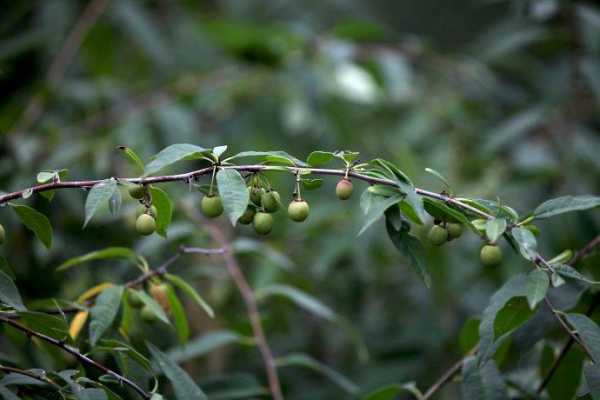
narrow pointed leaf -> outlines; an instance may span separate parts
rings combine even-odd
[[[237,170],[231,169],[222,169],[217,172],[216,177],[217,182],[224,209],[228,216],[232,225],[236,225],[238,219],[246,210],[249,200],[249,193],[243,178]]]
[[[146,343],[158,367],[164,374],[171,383],[177,400],[206,400],[207,398],[203,392],[186,372],[151,343]]]
[[[184,160],[201,159],[207,152],[211,151],[201,147],[190,144],[175,144],[167,147],[154,156],[151,162],[146,165],[144,176],[147,176],[155,173],[177,162]]]
[[[165,274],[165,278],[170,281],[173,285],[183,291],[184,293],[192,298],[211,318],[214,318],[214,312],[212,308],[197,292],[190,284],[178,276],[170,274]]]
[[[105,204],[107,204],[117,189],[117,183],[115,179],[111,178],[94,185],[87,195],[85,206],[85,220],[83,226],[85,228],[89,222],[99,209]]]
[[[91,252],[84,255],[72,258],[67,260],[60,265],[57,269],[57,271],[63,271],[70,268],[90,261],[97,260],[117,258],[132,259],[136,256],[135,252],[128,248],[122,247],[109,247],[104,249]]]
[[[10,277],[2,271],[0,271],[0,302],[8,305],[18,311],[25,311],[26,309],[23,303],[19,292],[16,286]]]
[[[172,220],[172,203],[167,193],[163,190],[155,186],[151,186],[150,191],[152,198],[152,203],[156,208],[157,211],[156,216],[156,232],[163,237],[167,237],[167,230]]]
[[[43,214],[32,208],[27,206],[10,203],[11,208],[14,210],[21,221],[28,229],[32,231],[39,240],[49,249],[52,244],[52,227],[47,217]]]
[[[89,328],[90,336],[90,341],[93,347],[112,324],[118,312],[120,306],[124,288],[121,286],[113,286],[106,289],[98,296],[94,305],[91,309],[91,320]]]
[[[548,275],[545,271],[539,270],[534,270],[528,274],[527,283],[527,298],[530,309],[534,309],[539,302],[544,299],[548,290],[549,286],[549,280]]]
[[[569,212],[586,210],[600,206],[600,196],[584,195],[580,196],[565,196],[549,200],[543,203],[534,210],[533,216],[537,219],[546,218]]]

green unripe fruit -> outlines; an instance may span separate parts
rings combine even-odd
[[[480,258],[483,265],[487,267],[494,267],[500,265],[502,261],[503,256],[502,251],[497,245],[493,244],[487,244],[482,247],[480,253]]]
[[[154,323],[157,319],[157,317],[153,310],[149,307],[148,306],[144,306],[141,310],[140,315],[143,321],[147,322],[148,323]]]
[[[248,206],[244,213],[240,217],[238,220],[241,224],[247,225],[253,222],[253,219],[255,214],[255,210],[252,206]]]
[[[261,197],[261,202],[266,212],[272,213],[277,211],[279,207],[279,203],[280,195],[275,191],[270,191],[268,192],[264,192]]]
[[[141,204],[136,208],[136,216],[138,217],[143,214],[148,214],[155,218],[157,214],[157,210],[155,206],[151,205],[148,209],[145,205]]]
[[[4,242],[6,233],[5,234],[5,230],[3,226],[3,225],[0,224],[0,244],[2,244]]]
[[[127,295],[127,300],[129,305],[134,308],[142,308],[145,304],[136,290],[130,289],[129,288]]]
[[[258,206],[260,206],[261,205],[262,195],[265,191],[261,188],[255,187],[251,187],[250,189],[249,187],[250,194],[250,198],[251,202]]]
[[[462,225],[459,223],[446,223],[446,228],[448,232],[448,240],[451,240],[459,237],[462,235],[463,231]]]
[[[446,229],[439,225],[433,225],[430,230],[428,234],[428,238],[430,242],[434,245],[439,246],[443,245],[448,239],[448,232]]]
[[[273,219],[272,215],[267,213],[261,212],[257,212],[254,216],[253,221],[253,225],[255,230],[258,234],[265,235],[269,234],[271,232],[273,225]]]
[[[202,198],[201,205],[201,210],[203,214],[207,217],[211,218],[215,218],[221,215],[224,211],[222,203],[220,196],[206,196]]]
[[[302,200],[294,200],[289,204],[288,209],[288,215],[293,221],[300,222],[304,221],[308,217],[309,213],[309,206],[307,202]]]
[[[134,185],[129,187],[128,191],[130,196],[135,199],[142,199],[144,196],[146,191],[143,185]]]
[[[156,223],[154,218],[150,215],[146,214],[142,214],[137,218],[136,223],[136,229],[139,234],[144,235],[151,235],[156,229]]]
[[[338,198],[342,200],[346,200],[350,198],[353,192],[353,186],[352,182],[348,179],[344,178],[345,179],[340,180],[336,186],[336,194]]]

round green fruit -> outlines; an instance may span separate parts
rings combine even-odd
[[[270,213],[278,211],[279,206],[279,201],[280,197],[277,191],[267,191],[262,194],[261,199],[261,203],[265,211]]]
[[[302,200],[294,200],[289,204],[288,209],[288,215],[293,221],[300,222],[305,221],[309,214],[309,206],[307,202]]]
[[[224,211],[222,203],[220,196],[206,196],[202,198],[201,205],[201,210],[203,214],[207,217],[211,218],[215,218],[221,215]]]
[[[154,218],[150,215],[146,214],[142,214],[137,218],[136,223],[136,229],[139,234],[144,235],[151,235],[156,229],[156,223]]]
[[[148,306],[144,306],[141,310],[140,315],[143,321],[147,322],[148,323],[154,323],[157,319],[157,317],[153,310],[149,307]]]
[[[439,246],[443,245],[448,239],[448,232],[446,229],[439,225],[433,225],[430,230],[428,234],[428,238],[430,242],[434,245]]]
[[[6,234],[3,225],[0,224],[0,244],[2,244],[4,242]]]
[[[251,202],[258,206],[262,205],[261,204],[262,196],[264,192],[264,189],[257,187],[250,187],[249,189]]]
[[[503,256],[502,251],[497,245],[493,244],[487,244],[482,247],[480,253],[480,258],[483,265],[487,267],[494,267],[500,265],[502,261]]]
[[[253,221],[253,225],[255,230],[258,234],[265,235],[269,234],[271,232],[273,225],[273,219],[272,215],[267,213],[261,212],[257,212],[254,216]]]
[[[451,240],[459,237],[462,235],[463,231],[462,225],[459,223],[446,223],[446,228],[448,232],[448,240]]]
[[[144,186],[142,185],[134,185],[129,187],[128,191],[130,196],[135,199],[142,199],[144,196],[146,191]]]
[[[134,308],[142,308],[145,304],[136,290],[130,289],[129,289],[127,293],[127,300],[129,305]]]
[[[247,225],[253,222],[254,214],[255,216],[255,211],[254,207],[250,206],[248,206],[244,213],[240,217],[238,220],[241,224]]]
[[[136,216],[138,217],[143,214],[148,214],[155,218],[157,214],[157,210],[155,206],[151,205],[148,209],[144,204],[140,204],[136,209]]]
[[[344,178],[345,179],[340,180],[336,186],[336,193],[337,197],[341,200],[346,200],[350,198],[353,192],[353,186],[352,182],[348,179]]]

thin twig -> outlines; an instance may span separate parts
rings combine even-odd
[[[454,364],[447,370],[446,370],[436,382],[430,386],[421,399],[422,400],[427,400],[431,398],[434,394],[444,386],[456,375],[460,372],[465,361],[465,360],[473,355],[478,351],[479,345],[477,345],[471,350],[461,359]]]
[[[7,373],[12,373],[21,375],[26,376],[49,385],[52,386],[59,391],[63,390],[59,385],[47,377],[45,371],[40,375],[35,374],[31,371],[25,370],[19,368],[11,367],[3,365],[0,365],[0,371]]]
[[[585,246],[575,253],[568,263],[569,265],[574,266],[577,264],[595,250],[596,247],[600,247],[600,235],[597,235],[595,238],[588,242]]]
[[[146,392],[134,382],[94,360],[83,354],[76,348],[68,345],[62,341],[33,330],[26,326],[12,319],[0,317],[0,322],[5,323],[25,333],[30,337],[36,337],[72,355],[82,363],[93,367],[99,370],[103,373],[111,376],[121,383],[123,383],[131,388],[139,394],[144,399],[150,399],[151,395]]]
[[[271,393],[274,400],[284,400],[283,396],[275,359],[269,345],[262,325],[261,318],[254,292],[245,278],[235,257],[229,241],[221,229],[217,226],[213,224],[207,224],[206,227],[212,237],[222,250],[223,256],[227,270],[239,291],[244,302],[253,332],[255,342],[260,352],[263,359]],[[191,218],[200,223],[203,222],[198,213],[186,206],[186,212]]]
[[[102,14],[110,0],[91,0],[77,21],[62,47],[50,66],[46,76],[46,82],[52,86],[58,85],[63,79],[67,68],[70,64],[81,45],[86,35]],[[44,99],[39,92],[31,98],[26,107],[20,120],[11,128],[11,133],[16,133],[26,131],[32,127],[43,113],[44,109]]]

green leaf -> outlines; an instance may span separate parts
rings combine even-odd
[[[163,322],[170,325],[170,322],[167,316],[161,306],[151,297],[147,293],[143,291],[138,291],[138,295],[143,302],[145,306],[146,306]]]
[[[403,255],[409,259],[411,265],[424,282],[425,286],[429,288],[431,285],[431,278],[425,264],[425,252],[421,243],[417,238],[409,234],[407,230],[403,229],[397,230],[389,219],[386,219],[386,227],[388,234],[394,245]]]
[[[91,219],[102,205],[110,200],[117,188],[117,181],[113,178],[111,178],[94,185],[87,195],[85,206],[85,220],[83,226],[85,228]]]
[[[113,286],[103,290],[96,299],[94,306],[91,309],[91,321],[89,327],[90,342],[92,346],[95,346],[98,341],[106,331],[112,324],[119,310],[124,289],[123,286]]]
[[[462,223],[474,229],[471,224],[468,218],[461,212],[455,209],[448,206],[442,202],[428,198],[423,198],[424,208],[430,215],[436,219],[443,221],[452,222],[457,222]]]
[[[462,373],[463,379],[461,386],[461,400],[507,400],[509,399],[505,382],[494,361],[490,360],[482,365],[478,364],[476,357],[469,357],[464,361]]]
[[[212,153],[217,159],[217,160],[225,153],[228,148],[228,146],[227,145],[223,145],[221,146],[217,146],[213,148]]]
[[[254,343],[254,339],[245,337],[232,331],[225,330],[221,330],[208,333],[192,340],[186,344],[168,351],[169,358],[174,362],[178,363],[187,361],[209,353],[223,346],[236,343],[246,345],[251,345]]]
[[[122,145],[118,146],[117,145],[117,149],[121,150],[122,154],[124,154],[129,162],[136,167],[141,174],[143,174],[144,170],[144,164],[140,157],[129,147]]]
[[[585,210],[600,206],[600,196],[585,195],[580,196],[566,196],[553,199],[547,201],[538,206],[534,211],[533,216],[534,218],[539,219],[546,218],[569,212]]]
[[[479,333],[480,319],[476,318],[471,318],[466,321],[461,330],[459,336],[459,343],[463,354],[467,354],[476,346],[479,341]]]
[[[39,172],[36,178],[38,183],[42,184],[44,183],[48,183],[55,180],[61,180],[65,179],[68,173],[68,169],[60,169],[62,170],[44,171]],[[49,190],[47,191],[40,192],[41,195],[50,201],[52,200],[56,190]]]
[[[37,182],[41,184],[46,183],[54,179],[55,176],[57,176],[57,173],[53,171],[43,171],[38,173],[36,178]]]
[[[374,194],[367,190],[365,190],[361,196],[360,202],[361,208],[366,217],[362,227],[357,235],[360,235],[370,227],[374,223],[383,216],[384,213],[388,208],[402,200],[402,194],[399,193],[391,197],[386,197]]]
[[[136,257],[136,253],[129,248],[119,247],[109,247],[104,249],[91,252],[84,255],[72,258],[67,260],[60,265],[57,269],[57,271],[63,271],[86,262],[96,260],[109,259],[116,258],[133,259]]]
[[[312,151],[307,158],[307,162],[309,166],[315,167],[323,165],[329,162],[336,157],[334,154],[335,153],[323,151]]]
[[[547,386],[547,391],[551,400],[557,400],[572,399],[576,398],[577,391],[581,382],[584,357],[583,353],[574,349],[566,353],[555,372],[554,378],[550,380]]]
[[[16,280],[16,277],[10,266],[8,262],[4,256],[0,256],[0,272],[3,272],[7,274],[12,280]]]
[[[589,279],[578,271],[568,265],[563,264],[553,266],[555,272],[559,274],[564,277],[581,281],[590,284],[600,284],[600,282]]]
[[[587,385],[591,396],[593,400],[600,400],[600,370],[597,364],[586,363],[584,367],[584,374]]]
[[[504,338],[504,336],[495,341],[495,322],[497,315],[512,298],[517,297],[526,297],[527,293],[527,275],[519,274],[509,280],[491,297],[490,302],[483,312],[479,330],[480,344],[479,356],[483,363],[492,357]]]
[[[21,400],[21,398],[14,394],[14,393],[4,386],[0,385],[0,396],[5,400]]]
[[[66,339],[68,335],[68,326],[66,320],[60,317],[40,312],[29,311],[19,312],[20,320],[21,322],[33,330],[54,338],[60,340]]]
[[[527,289],[527,298],[529,306],[532,310],[536,307],[539,302],[544,299],[548,290],[549,286],[549,281],[548,274],[544,271],[535,269],[528,274]]]
[[[52,243],[52,227],[49,220],[45,215],[30,207],[24,205],[20,205],[9,203],[10,207],[14,210],[21,221],[29,230],[33,231],[37,238],[49,249]]]
[[[425,171],[431,174],[437,178],[448,188],[450,188],[450,185],[447,179],[440,173],[434,169],[430,168],[425,168]]]
[[[201,159],[206,154],[210,152],[210,150],[191,144],[174,144],[167,147],[154,156],[151,162],[146,165],[144,176],[147,176],[155,173],[179,161],[186,160]]]
[[[26,309],[23,303],[19,292],[16,286],[9,276],[2,271],[0,271],[0,302],[4,303],[8,305],[18,311],[25,311]]]
[[[310,369],[323,375],[329,379],[350,395],[356,395],[359,391],[359,387],[354,383],[344,376],[330,367],[305,354],[292,354],[287,356],[279,358],[276,361],[277,366],[280,367],[296,366]]]
[[[384,173],[386,177],[397,182],[401,182],[409,185],[414,186],[412,182],[405,173],[400,170],[396,165],[386,160],[382,159],[375,159],[371,161],[371,165],[372,164],[379,167]]]
[[[423,198],[417,194],[413,187],[409,185],[404,184],[400,184],[401,190],[405,195],[404,200],[400,203],[400,207],[406,215],[409,208],[411,214],[412,212],[413,218],[410,220],[415,220],[420,226],[427,218],[427,213],[424,207]]]
[[[391,385],[378,389],[371,393],[363,397],[362,400],[392,400],[397,399],[399,394],[403,392],[408,392],[415,396],[416,400],[419,400],[423,398],[423,394],[419,390],[413,382],[410,382],[405,384],[397,384]]]
[[[511,230],[512,236],[518,244],[521,255],[528,260],[533,261],[538,256],[537,249],[537,241],[535,237],[531,231],[525,228],[516,227]]]
[[[156,208],[157,211],[156,216],[156,232],[163,237],[167,237],[167,230],[171,222],[172,218],[172,203],[167,193],[163,190],[159,188],[154,186],[150,186],[150,191],[152,198],[152,203]]]
[[[165,274],[165,278],[171,282],[175,286],[181,290],[195,301],[211,318],[214,318],[214,312],[212,308],[197,292],[191,285],[184,280],[179,277],[175,275],[169,274]]]
[[[147,346],[151,353],[157,365],[171,383],[177,400],[207,400],[206,396],[187,373],[166,355],[153,345],[147,342]]]
[[[486,226],[486,235],[490,242],[495,243],[498,239],[505,231],[507,227],[507,223],[505,219],[501,218],[495,218],[487,221]]]
[[[186,316],[185,311],[175,292],[171,286],[169,286],[167,294],[168,296],[168,300],[170,305],[175,328],[180,343],[184,343],[188,340],[189,336],[189,327]]]
[[[312,190],[317,189],[321,187],[323,183],[323,179],[319,178],[310,179],[308,178],[302,178],[301,181],[303,188],[307,190]]]
[[[499,339],[502,335],[510,333],[534,315],[534,313],[530,307],[525,297],[516,297],[509,300],[497,313],[494,323],[494,336]]]
[[[572,313],[566,315],[569,324],[575,328],[577,334],[586,346],[596,366],[600,363],[600,327],[595,322],[585,315]]]
[[[289,286],[276,284],[267,287],[261,288],[256,291],[256,295],[257,299],[263,299],[269,296],[277,295],[285,297],[292,301],[299,306],[310,312],[327,320],[334,321],[338,318],[334,311],[315,298],[300,290]]]
[[[234,169],[220,169],[216,175],[217,182],[224,209],[229,217],[231,224],[235,226],[239,218],[246,210],[249,200],[249,193],[245,181],[239,172]]]
[[[298,166],[302,167],[306,167],[309,165],[284,151],[244,151],[228,158],[222,162],[228,162],[235,159],[244,158],[252,158],[257,159],[258,162],[263,162],[284,165]]]

